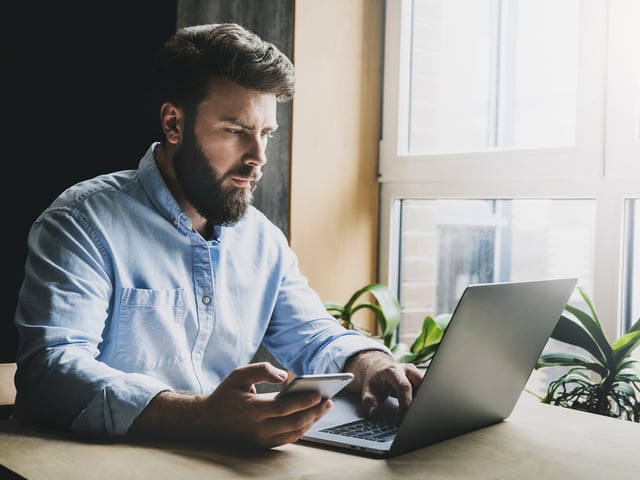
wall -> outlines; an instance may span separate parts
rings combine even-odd
[[[291,245],[298,255],[302,271],[323,299],[342,303],[358,288],[376,280],[378,196],[377,166],[380,114],[383,0],[296,0],[295,8],[294,64],[296,68],[297,86],[293,105],[290,234]]]

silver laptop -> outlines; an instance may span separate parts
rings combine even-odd
[[[577,278],[469,285],[464,291],[453,313],[450,323],[415,395],[412,404],[403,417],[399,418],[396,399],[390,398],[385,406],[386,414],[372,421],[366,419],[361,411],[359,398],[340,394],[334,397],[334,407],[301,438],[302,443],[313,443],[376,456],[394,456],[497,423],[507,418],[515,406],[562,312],[577,284]],[[373,424],[373,433],[368,432],[366,423]]]

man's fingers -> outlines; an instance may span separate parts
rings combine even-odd
[[[406,373],[407,377],[413,385],[414,389],[419,386],[424,376],[424,370],[419,369],[419,368],[412,364],[407,366]]]
[[[246,390],[251,390],[254,384],[261,383],[269,383],[276,384],[285,382],[288,377],[288,373],[284,370],[277,368],[268,362],[260,362],[239,367],[233,370],[227,377],[225,381],[236,387]]]
[[[264,423],[262,431],[263,435],[258,441],[260,445],[268,447],[296,441],[332,408],[332,401],[327,399],[314,406],[286,416],[276,416],[271,418]],[[290,398],[280,400],[289,400]]]
[[[374,414],[380,404],[390,395],[395,396],[398,400],[401,412],[409,406],[413,399],[413,391],[420,384],[423,374],[418,368],[411,364],[403,364],[400,369],[397,366],[379,371],[375,377],[371,379],[363,385],[362,394],[362,403],[365,410],[370,416]]]
[[[362,404],[367,416],[371,417],[375,412],[378,407],[378,398],[371,389],[368,385],[365,387],[363,386],[361,397]]]
[[[273,413],[274,416],[284,416],[294,414],[294,413],[309,409],[321,403],[323,398],[317,392],[302,392],[278,398],[274,400],[273,404],[274,408]],[[333,404],[330,401],[329,405]]]

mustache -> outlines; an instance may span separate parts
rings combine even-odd
[[[261,171],[253,167],[245,165],[236,169],[232,171],[227,172],[224,176],[225,178],[232,177],[240,177],[251,181],[256,182],[260,179],[262,175]]]

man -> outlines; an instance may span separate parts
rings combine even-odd
[[[331,407],[331,401],[312,394],[277,399],[256,393],[256,383],[285,383],[288,373],[266,362],[249,364],[261,343],[293,374],[351,371],[357,377],[350,388],[361,394],[363,405],[372,415],[380,402],[393,393],[406,408],[422,375],[413,365],[397,363],[379,343],[338,326],[299,271],[296,258],[281,231],[250,205],[254,188],[260,180],[268,139],[276,130],[276,102],[290,100],[294,90],[294,72],[290,61],[271,44],[233,23],[190,27],[177,32],[159,53],[151,79],[150,103],[155,122],[159,120],[161,141],[151,145],[135,170],[118,172],[79,183],[61,194],[33,225],[29,233],[27,262],[16,314],[20,338],[18,357],[16,415],[93,436],[148,436],[267,448],[295,441]]]

